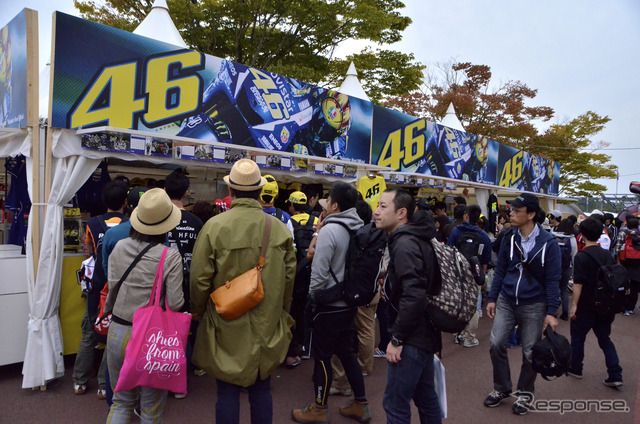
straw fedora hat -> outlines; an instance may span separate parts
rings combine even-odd
[[[137,206],[133,211],[130,218],[132,227],[141,234],[152,235],[157,235],[169,232],[175,228],[179,223],[181,219],[182,213],[178,207],[173,204],[165,191],[159,188],[153,188],[144,193],[140,198]]]
[[[241,159],[234,164],[229,175],[224,177],[224,180],[227,185],[235,190],[242,191],[250,191],[257,190],[263,187],[268,182],[265,178],[261,176],[260,170],[257,164],[253,161],[249,159]]]

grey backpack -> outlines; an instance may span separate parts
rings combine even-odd
[[[439,269],[435,276],[441,276],[440,289],[436,295],[427,296],[427,313],[430,320],[439,330],[450,333],[456,333],[463,330],[476,312],[479,291],[479,287],[476,283],[472,274],[469,262],[457,248],[445,245],[432,238],[431,244],[434,251]]]

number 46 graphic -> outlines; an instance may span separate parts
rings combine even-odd
[[[202,78],[196,72],[204,68],[204,55],[196,51],[183,51],[165,53],[147,58],[144,67],[137,61],[105,66],[99,71],[72,108],[67,117],[67,124],[69,128],[87,127],[101,125],[127,129],[137,127],[136,119],[140,116],[148,127],[155,127],[190,116],[201,107]]]

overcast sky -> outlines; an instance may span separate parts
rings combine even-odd
[[[613,150],[605,151],[620,168],[619,193],[628,193],[628,182],[640,179],[640,148],[638,123],[640,116],[640,0],[597,1],[593,0],[533,1],[493,0],[404,0],[407,7],[400,12],[410,17],[414,23],[405,31],[403,41],[391,47],[415,54],[417,60],[426,65],[455,60],[491,66],[495,83],[519,80],[538,90],[538,95],[529,106],[549,106],[555,110],[554,123],[572,119],[589,110],[611,117],[611,121],[594,140],[610,142],[612,148],[635,148],[639,150]],[[76,15],[72,0],[0,0],[0,27],[4,26],[25,6],[39,11],[40,35],[40,63],[41,69],[49,58],[52,11],[57,10]],[[597,180],[607,186],[609,194],[616,191],[616,180]]]

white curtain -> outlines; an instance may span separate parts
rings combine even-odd
[[[490,193],[490,189],[480,188],[476,188],[474,189],[477,202],[481,209],[483,215],[488,218],[489,216],[489,210],[487,204],[489,199]]]
[[[53,158],[51,191],[47,204],[37,275],[37,280],[33,283],[33,273],[29,282],[29,295],[30,309],[27,346],[23,368],[23,388],[38,387],[64,375],[63,348],[61,328],[58,313],[60,295],[63,252],[63,205],[67,203],[85,182],[100,163],[100,159],[90,159],[80,156]],[[28,257],[26,263],[31,263]],[[32,229],[29,225],[29,234]]]

